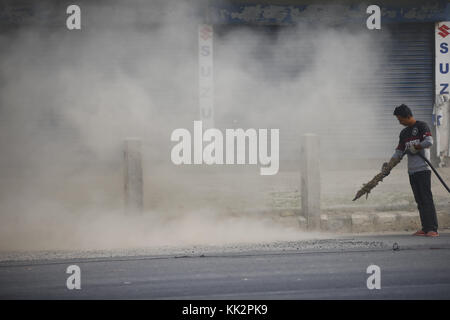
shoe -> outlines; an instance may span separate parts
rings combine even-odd
[[[414,236],[425,236],[427,235],[423,230],[419,230],[412,235]]]
[[[426,236],[429,237],[437,237],[439,236],[438,232],[432,231],[430,231],[426,233]]]

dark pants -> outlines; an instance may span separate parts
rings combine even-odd
[[[433,231],[437,231],[438,227],[437,217],[432,195],[431,188],[431,171],[425,170],[409,175],[410,182],[418,208],[423,232]]]

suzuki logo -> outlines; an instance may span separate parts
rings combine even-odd
[[[441,32],[437,33],[440,35],[444,38],[448,35],[450,34],[447,30],[449,30],[450,28],[445,25],[442,25],[442,26],[438,28]]]
[[[200,35],[203,40],[207,40],[207,39],[211,38],[212,28],[211,28],[208,26],[203,26],[200,31],[201,35]]]

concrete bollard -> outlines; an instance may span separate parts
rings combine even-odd
[[[320,229],[320,178],[319,155],[319,136],[315,134],[306,134],[302,136],[301,155],[301,202],[302,212],[307,221],[307,226],[308,230],[315,230]]]
[[[125,207],[125,214],[141,214],[143,209],[143,181],[142,170],[141,139],[135,138],[125,138],[124,155],[124,167]]]

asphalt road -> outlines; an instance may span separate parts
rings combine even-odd
[[[265,250],[254,249],[229,252],[209,250],[201,253],[143,256],[55,259],[23,261],[4,261],[0,263],[0,299],[225,299],[229,300],[252,299],[450,299],[450,233],[443,233],[440,238],[420,238],[407,235],[390,235],[347,237],[308,242],[306,247],[301,241]],[[81,272],[81,289],[69,290],[65,283],[70,275],[65,272],[69,265],[79,265]],[[378,265],[381,271],[381,289],[368,290],[366,282],[369,276],[366,272],[368,265]]]

